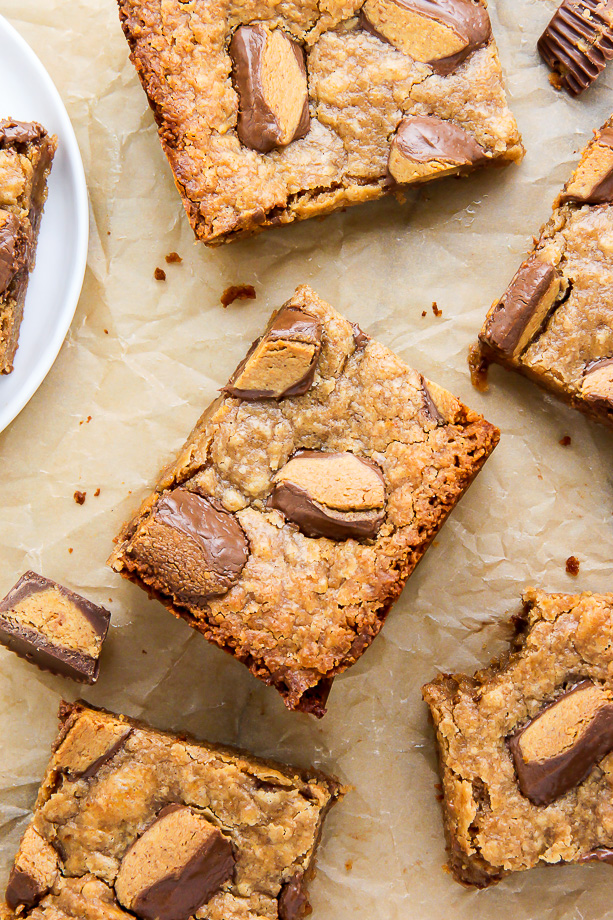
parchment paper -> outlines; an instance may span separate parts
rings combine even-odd
[[[159,145],[153,119],[130,62],[113,0],[1,0],[0,9],[28,40],[56,81],[71,115],[83,153],[91,198],[91,239],[88,269],[79,308],[59,358],[37,395],[0,439],[0,594],[29,566],[111,607],[113,622],[98,686],[83,695],[95,704],[299,764],[316,763],[356,787],[328,820],[312,895],[315,920],[444,920],[612,918],[613,869],[605,865],[538,869],[511,877],[486,892],[464,891],[442,868],[445,858],[433,739],[419,687],[440,670],[474,670],[506,647],[505,613],[517,610],[521,588],[531,583],[553,591],[612,590],[612,436],[516,376],[493,369],[491,395],[481,396],[470,385],[465,356],[491,301],[502,293],[589,135],[613,110],[613,66],[579,102],[554,92],[535,52],[536,40],[555,7],[547,0],[493,0],[490,8],[512,105],[529,151],[523,165],[430,185],[401,208],[391,199],[274,232],[212,252],[195,243]],[[447,387],[502,428],[502,442],[414,574],[378,639],[359,664],[336,681],[324,721],[286,712],[278,695],[104,566],[114,537],[270,315],[305,280],[345,314],[428,376]],[[4,650],[0,651],[0,884],[23,833],[49,753],[59,699],[79,696],[77,685],[38,671]],[[258,299],[222,309],[218,300],[226,285],[253,282]],[[573,553],[582,563],[577,579],[565,574],[565,560]],[[164,256],[176,249],[184,263],[166,266]],[[75,488],[88,493],[84,506],[72,500]],[[166,283],[152,277],[157,266],[167,269]],[[437,319],[430,308],[433,300],[444,313]]]

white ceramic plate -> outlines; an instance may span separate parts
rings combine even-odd
[[[63,342],[74,314],[82,286],[87,256],[89,220],[87,191],[83,166],[75,135],[66,110],[54,85],[38,58],[12,26],[0,15],[0,118],[11,117],[24,121],[36,120],[58,138],[58,147],[49,181],[49,195],[42,218],[35,269],[30,279],[13,373],[0,376],[0,432],[12,421],[36,391],[52,366]]]

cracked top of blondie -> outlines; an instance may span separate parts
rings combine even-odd
[[[259,760],[248,754],[154,730],[144,724],[79,704],[64,704],[60,713],[61,729],[35,808],[34,818],[22,841],[7,887],[4,917],[24,916],[32,920],[127,920],[135,915],[143,920],[298,920],[308,909],[306,885],[314,870],[314,857],[326,812],[344,794],[340,784],[322,774]]]
[[[476,384],[480,385],[479,375],[485,376],[488,362],[494,361],[523,374],[576,408],[600,422],[613,428],[613,121],[612,117],[599,129],[584,150],[580,161],[555,202],[552,216],[543,228],[529,255],[519,268],[502,298],[492,305],[471,355]]]
[[[399,183],[424,181],[437,175],[463,171],[478,163],[521,160],[523,150],[514,118],[508,109],[497,52],[485,6],[480,0],[285,0],[257,0],[248,4],[230,0],[119,0],[120,14],[134,62],[158,122],[160,136],[194,230],[207,243],[221,242],[257,230],[379,197]],[[396,132],[410,116],[428,116],[437,129],[461,131],[473,153],[458,155],[457,143],[427,144],[426,157],[409,155],[400,168],[389,155]]]
[[[331,678],[357,661],[378,633],[390,608],[419,559],[498,441],[497,429],[346,320],[305,285],[271,320],[264,336],[255,343],[219,397],[204,414],[175,462],[162,474],[156,488],[122,532],[110,565],[160,599],[170,610],[247,665],[254,674],[281,691],[288,707],[323,714]]]
[[[613,782],[613,595],[563,595],[528,589],[523,595],[524,611],[515,621],[517,630],[509,655],[473,676],[444,674],[422,688],[435,722],[444,794],[443,811],[451,869],[458,880],[484,888],[507,873],[545,864],[613,860],[613,809],[610,790]]]

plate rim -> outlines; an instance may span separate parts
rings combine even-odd
[[[38,74],[56,105],[62,136],[62,147],[66,155],[75,195],[76,229],[76,244],[74,249],[73,268],[63,301],[60,317],[51,337],[18,393],[4,406],[0,407],[0,435],[13,422],[36,393],[55,362],[67,335],[78,305],[84,281],[89,245],[89,198],[84,167],[76,135],[66,108],[57,87],[42,62],[20,33],[4,16],[0,14],[0,32],[5,31],[27,60],[32,69]]]

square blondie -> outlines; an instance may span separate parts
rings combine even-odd
[[[99,677],[101,651],[109,629],[111,615],[107,610],[52,580],[29,570],[19,580],[4,599],[0,600],[0,643],[21,657],[42,669],[87,684],[94,684]]]
[[[307,885],[314,872],[315,854],[327,812],[345,793],[339,783],[323,774],[256,759],[246,753],[155,730],[142,723],[78,704],[63,704],[60,713],[60,733],[37,799],[32,822],[23,837],[6,889],[6,903],[0,911],[3,920],[24,916],[30,920],[125,920],[135,916],[147,920],[299,920],[309,911]]]
[[[218,398],[203,415],[177,459],[164,473],[134,518],[124,528],[109,562],[113,569],[139,585],[210,640],[248,666],[252,673],[281,692],[287,707],[323,715],[332,678],[356,662],[375,638],[406,580],[498,441],[498,430],[443,389],[425,379],[303,286],[272,318],[264,335],[255,343]]]
[[[422,689],[435,723],[443,787],[443,813],[451,870],[458,881],[484,888],[507,874],[536,866],[595,861],[613,862],[613,595],[562,595],[528,589],[523,596],[523,611],[515,620],[516,633],[509,654],[473,676],[442,674]]]
[[[519,268],[502,298],[491,307],[470,358],[475,383],[480,389],[486,386],[487,368],[491,361],[521,373],[583,413],[613,428],[613,117],[604,124],[587,146],[575,171],[554,203],[553,213],[528,257]]]
[[[480,0],[330,0],[326,3],[262,0],[247,5],[236,0],[119,0],[120,17],[135,65],[158,124],[160,138],[196,237],[211,245],[273,227],[378,198],[403,186],[480,166],[521,160],[523,149],[515,120],[508,109],[498,55],[485,3]]]

